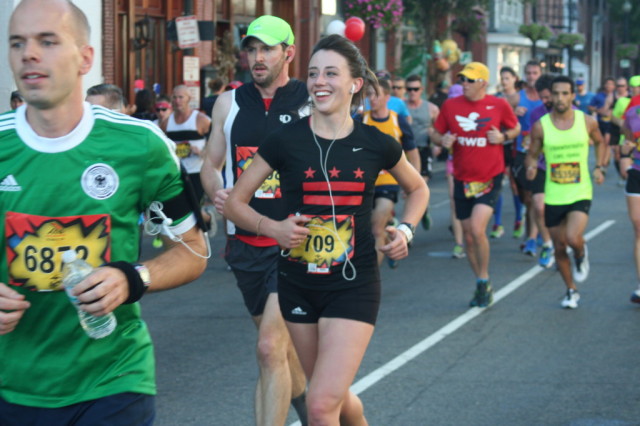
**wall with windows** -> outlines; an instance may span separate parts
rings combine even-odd
[[[520,0],[495,0],[490,15],[490,30],[487,34],[487,64],[491,72],[488,92],[493,93],[500,90],[499,69],[505,66],[513,68],[522,79],[523,66],[531,57],[531,41],[518,33],[519,28],[524,22],[524,3]]]

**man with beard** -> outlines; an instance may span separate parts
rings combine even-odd
[[[532,197],[531,208],[535,209],[533,215],[537,228],[542,239],[542,246],[538,261],[539,265],[545,268],[550,268],[554,265],[555,261],[553,253],[553,246],[550,234],[544,222],[544,189],[546,165],[544,155],[540,155],[537,167],[539,171],[533,181],[528,181]],[[544,74],[536,81],[535,86],[542,104],[532,110],[530,114],[530,127],[534,125],[543,116],[552,111],[553,104],[551,94],[551,85],[555,77],[549,74]],[[572,109],[578,109],[575,105]]]
[[[545,223],[549,229],[555,250],[555,257],[559,270],[567,289],[561,304],[563,308],[576,309],[580,298],[575,284],[585,281],[589,273],[588,251],[583,237],[584,231],[587,225],[593,190],[588,166],[589,140],[593,140],[596,147],[596,164],[594,172],[594,179],[599,185],[605,180],[602,164],[606,148],[596,120],[580,111],[572,108],[575,95],[574,82],[566,76],[559,76],[554,79],[551,86],[552,110],[532,126],[531,143],[526,161],[527,169],[527,179],[532,180],[536,177],[539,153],[544,153],[546,159],[545,188]],[[575,261],[572,271],[567,251],[567,245],[573,249]]]
[[[277,17],[266,15],[258,18],[251,23],[241,45],[247,56],[252,75],[253,84],[246,84],[220,95],[213,108],[213,129],[205,151],[205,157],[201,175],[203,185],[219,213],[223,214],[224,204],[235,182],[251,163],[263,139],[273,130],[282,125],[286,125],[308,114],[308,92],[304,83],[288,77],[289,66],[295,55],[294,35],[288,23]],[[276,240],[260,235],[260,223],[257,224],[257,234],[246,231],[227,220],[227,238],[226,260],[235,275],[246,306],[258,329],[257,356],[260,371],[256,390],[255,403],[256,425],[280,425],[285,423],[290,402],[294,406],[303,424],[306,424],[306,410],[304,400],[305,378],[280,311],[277,292],[277,266],[280,250]],[[278,171],[274,171],[254,194],[249,204],[263,215],[276,220],[284,219],[284,205],[281,195]],[[223,187],[222,172],[225,177]]]

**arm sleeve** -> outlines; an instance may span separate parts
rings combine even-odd
[[[402,132],[401,142],[402,144],[402,148],[405,152],[416,148],[415,138],[412,130],[406,119],[402,116],[398,115],[398,122],[400,129]]]
[[[626,97],[622,97],[617,100],[613,110],[613,115],[618,118],[623,118],[624,112],[626,111],[627,107],[630,103],[631,99]]]

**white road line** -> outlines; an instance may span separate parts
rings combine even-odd
[[[449,205],[450,202],[449,199],[448,199],[435,203],[429,206],[431,208],[437,208],[445,205]]]
[[[485,311],[485,308],[471,308],[463,314],[453,320],[435,332],[385,364],[362,378],[351,386],[350,390],[356,394],[360,394],[375,384],[383,378],[392,373],[429,349],[479,315]],[[515,279],[499,290],[494,293],[494,305],[530,280],[545,269],[537,265]],[[615,220],[607,220],[586,234],[584,238],[587,241],[591,240],[614,224]],[[291,424],[290,426],[301,426],[299,421]]]

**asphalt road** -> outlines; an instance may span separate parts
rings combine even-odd
[[[519,253],[519,242],[510,236],[514,210],[508,188],[504,206],[505,237],[491,242],[491,276],[497,299],[490,309],[468,308],[475,283],[466,259],[450,259],[453,242],[448,230],[449,210],[442,167],[440,163],[431,184],[433,227],[430,231],[419,230],[409,258],[402,261],[396,271],[382,267],[383,297],[377,328],[353,387],[364,401],[366,415],[371,425],[539,425],[604,426],[640,425],[640,369],[636,368],[640,351],[640,306],[628,302],[636,282],[632,253],[633,232],[627,216],[623,189],[619,186],[612,166],[606,183],[596,188],[588,228],[591,274],[580,288],[582,299],[578,310],[564,310],[559,307],[565,288],[556,269],[542,270],[534,259]],[[253,392],[257,375],[254,352],[256,333],[233,280],[221,257],[224,245],[221,234],[214,238],[214,254],[204,275],[195,282],[175,290],[144,296],[142,309],[155,341],[158,375],[157,426],[253,425]],[[144,255],[154,254],[146,237]],[[298,420],[291,409],[288,425]]]

